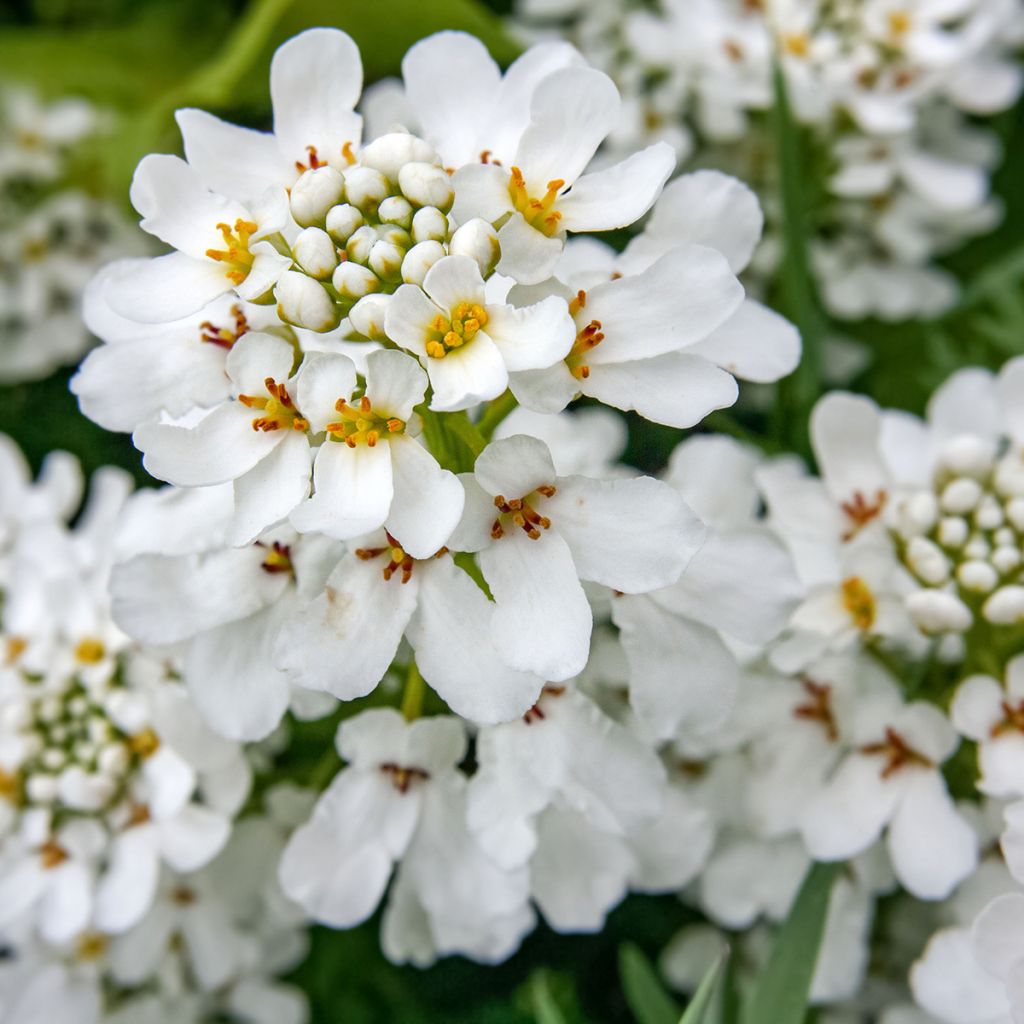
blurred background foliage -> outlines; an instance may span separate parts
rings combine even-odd
[[[29,84],[45,96],[82,95],[115,112],[117,121],[80,170],[82,187],[127,202],[127,189],[135,163],[145,152],[178,150],[172,111],[180,106],[199,105],[236,122],[264,128],[269,124],[268,66],[277,44],[311,25],[333,25],[350,32],[362,50],[367,83],[399,72],[402,55],[413,42],[440,29],[463,29],[481,37],[502,64],[514,58],[519,48],[502,26],[510,0],[143,0],[3,0],[0,4],[0,77]],[[612,914],[604,932],[596,936],[558,936],[541,926],[513,959],[493,969],[452,958],[427,971],[390,966],[379,951],[379,919],[347,933],[314,928],[311,954],[294,979],[310,994],[313,1024],[442,1024],[581,1024],[585,1022],[672,1024],[679,1010],[651,979],[650,962],[691,914],[673,898],[632,897]],[[851,338],[865,346],[871,357],[851,385],[887,405],[922,412],[929,394],[952,370],[967,363],[996,367],[1024,347],[1024,109],[1019,105],[989,123],[1001,138],[1005,158],[993,185],[1006,207],[1001,227],[943,261],[965,283],[962,299],[954,309],[935,322],[828,324],[819,320],[814,329]],[[149,484],[129,438],[105,432],[80,415],[67,389],[71,369],[44,380],[0,389],[0,430],[16,439],[34,465],[56,447],[76,453],[88,472],[104,464],[121,465]],[[808,401],[791,381],[774,394],[752,390],[735,409],[710,416],[699,429],[725,431],[773,451],[804,447]],[[302,725],[283,766],[297,782],[316,783],[334,756],[331,741],[337,719]],[[661,468],[679,433],[630,417],[629,461],[648,471]],[[789,178],[797,214],[813,220],[813,182],[800,180],[808,164],[799,160],[803,141],[790,123],[797,152]],[[808,311],[786,308],[793,301],[782,286],[773,300],[798,320]]]

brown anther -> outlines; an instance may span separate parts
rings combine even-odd
[[[863,492],[856,490],[849,500],[840,503],[840,509],[851,523],[850,528],[841,536],[844,542],[851,540],[864,527],[879,516],[885,506],[888,495],[884,489],[878,489],[875,494],[873,501],[868,501]]]
[[[1004,718],[991,728],[990,733],[993,739],[1011,732],[1019,732],[1024,733],[1024,700],[1020,701],[1015,708],[1007,699],[1000,703]]]
[[[82,962],[94,962],[98,960],[107,952],[108,939],[104,934],[96,932],[84,932],[75,941],[75,953],[76,959]]]
[[[489,149],[484,149],[479,155],[480,164],[490,164],[496,166],[502,166],[501,160],[492,159],[491,155],[492,151]]]
[[[291,546],[275,540],[268,550],[265,558],[261,564],[261,568],[270,575],[286,574],[294,576],[294,567],[291,557]],[[257,546],[266,547],[262,542],[257,542]]]
[[[798,706],[794,709],[793,713],[796,718],[819,723],[824,729],[829,740],[835,742],[840,736],[832,707],[831,698],[832,686],[818,683],[807,677],[803,677],[800,681],[809,698],[807,703]]]
[[[13,803],[19,801],[21,796],[21,786],[18,776],[9,773],[0,768],[0,800],[5,800]]]
[[[722,44],[724,52],[729,59],[735,62],[740,62],[744,56],[744,51],[740,44],[731,39],[726,39]]]
[[[392,762],[380,765],[380,770],[391,778],[392,784],[397,791],[402,794],[406,794],[414,783],[426,781],[430,778],[429,773],[417,767],[404,767]]]
[[[184,885],[179,885],[172,890],[170,894],[170,898],[172,902],[179,906],[189,906],[194,904],[198,901],[198,897],[194,889]]]
[[[51,870],[59,866],[69,859],[69,854],[54,838],[50,838],[40,847],[39,852],[42,867],[46,870]]]
[[[545,696],[552,697],[558,697],[565,693],[566,687],[561,685],[548,684],[543,687],[538,702],[524,713],[523,719],[526,724],[531,724],[536,721],[545,719],[546,716],[540,705],[541,702]]]
[[[22,637],[18,636],[8,636],[5,641],[5,648],[4,665],[10,666],[16,663],[20,657],[28,647],[28,641]]]
[[[200,338],[201,342],[212,344],[229,351],[238,339],[250,330],[247,319],[240,306],[236,304],[232,306],[231,313],[234,318],[234,328],[219,328],[209,321],[205,321],[200,324]]]
[[[536,488],[537,492],[542,495],[549,498],[553,496],[557,493],[557,488],[552,485],[542,485]]]
[[[137,803],[132,805],[129,815],[128,824],[129,827],[139,826],[148,823],[151,819],[150,811],[147,805]]]
[[[570,301],[569,308],[570,315],[574,316],[582,309],[586,306],[587,294],[585,290],[580,289],[574,298]]]
[[[311,169],[317,169],[324,166],[324,162],[319,159],[317,148],[309,144],[305,148],[308,155],[308,164],[301,161],[295,161],[295,165],[296,169],[300,174]]]
[[[932,769],[935,763],[909,746],[903,737],[891,727],[885,729],[885,740],[861,746],[858,752],[868,755],[885,755],[886,763],[881,773],[882,779],[887,779],[906,766],[913,765]]]

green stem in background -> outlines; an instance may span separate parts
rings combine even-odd
[[[486,445],[486,439],[476,425],[469,418],[465,411],[447,414],[445,421],[445,425],[450,434],[458,438],[472,456],[471,462],[463,467],[466,471],[471,470],[473,464]]]
[[[506,390],[503,394],[489,404],[477,423],[477,427],[484,440],[489,442],[493,436],[495,430],[500,424],[518,405],[518,401],[510,390]]]
[[[401,712],[405,719],[410,722],[421,716],[425,697],[426,685],[424,680],[417,667],[414,658],[409,665],[401,705]]]
[[[774,92],[774,117],[779,167],[779,195],[782,220],[783,254],[778,283],[780,302],[784,312],[793,320],[800,332],[803,346],[801,362],[791,377],[781,384],[777,406],[788,422],[794,424],[800,433],[797,446],[806,452],[809,448],[807,429],[809,413],[822,391],[822,351],[826,325],[817,301],[811,269],[809,245],[812,207],[811,184],[806,178],[807,156],[799,128],[792,116],[784,74],[777,62],[773,74]]]

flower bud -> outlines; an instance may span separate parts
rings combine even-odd
[[[438,208],[427,206],[416,211],[413,217],[411,230],[412,238],[415,243],[431,240],[443,242],[447,239],[449,227],[448,218]]]
[[[1024,497],[1024,461],[1011,455],[1001,459],[995,470],[994,482],[996,490],[1005,497]]]
[[[488,277],[493,271],[500,257],[500,246],[496,232],[492,225],[479,218],[475,218],[468,221],[456,230],[449,245],[449,252],[453,255],[467,255],[476,261],[484,278]]]
[[[325,230],[315,227],[309,227],[300,232],[292,247],[292,255],[298,265],[309,275],[319,280],[328,280],[338,264],[338,258],[335,244]]]
[[[944,511],[955,514],[963,514],[974,509],[980,499],[982,492],[981,486],[975,480],[964,477],[960,477],[953,480],[944,487],[941,497],[941,505]]]
[[[348,260],[361,264],[367,264],[372,246],[378,241],[378,235],[376,229],[368,225],[358,229],[349,239],[345,249]]]
[[[27,779],[26,790],[29,799],[35,803],[52,803],[57,797],[57,781],[54,776],[42,773],[35,773]]]
[[[411,226],[414,210],[408,200],[400,196],[388,196],[380,205],[378,212],[379,219],[383,222],[397,225],[406,229]]]
[[[908,596],[906,604],[908,612],[918,627],[926,633],[962,633],[969,629],[973,621],[970,610],[958,597],[945,591],[931,590],[922,590]]]
[[[927,533],[935,526],[939,513],[937,500],[932,493],[922,491],[912,496],[906,503],[903,510],[904,527],[910,533]]]
[[[337,292],[343,297],[351,299],[359,299],[373,292],[379,291],[381,286],[380,279],[371,271],[362,265],[348,261],[339,264],[332,277],[332,283]]]
[[[400,173],[403,166],[413,162],[431,164],[436,164],[439,158],[433,147],[424,140],[407,132],[392,132],[376,139],[361,150],[359,159],[362,165],[376,169],[392,182],[396,183],[400,181]]]
[[[378,239],[389,242],[399,247],[404,251],[411,247],[413,243],[409,232],[403,228],[396,225],[389,225],[385,224],[376,229]]]
[[[304,274],[294,271],[287,271],[281,276],[275,287],[278,314],[285,322],[320,333],[331,330],[340,323],[340,313],[330,295],[321,284]]]
[[[360,334],[372,340],[378,339],[384,336],[384,319],[390,296],[382,294],[370,294],[359,300],[352,308],[349,313],[349,320],[354,330]]]
[[[970,560],[962,563],[957,570],[957,580],[963,589],[979,593],[987,593],[991,591],[998,585],[999,579],[998,573],[988,561]]]
[[[939,465],[950,473],[959,476],[966,476],[981,480],[990,472],[995,452],[992,441],[978,437],[965,435],[952,440],[945,445],[939,456]]]
[[[1022,554],[1015,544],[1008,544],[997,547],[990,557],[991,564],[1000,574],[1007,575],[1019,566],[1022,560]]]
[[[924,537],[915,537],[909,543],[907,549],[907,561],[914,572],[920,579],[929,584],[936,585],[943,583],[949,578],[950,562],[940,547]]]
[[[358,209],[350,204],[341,204],[331,208],[326,215],[326,230],[333,240],[340,246],[344,247],[353,233],[365,224],[364,217]]]
[[[345,190],[349,202],[365,214],[375,213],[381,201],[389,195],[388,181],[381,172],[371,167],[357,166],[350,169],[345,175]]]
[[[402,264],[405,256],[405,250],[392,242],[379,239],[371,248],[368,263],[370,269],[382,280],[397,281],[400,276]]]
[[[445,213],[451,207],[454,197],[454,192],[449,175],[443,168],[431,163],[418,162],[405,164],[398,174],[398,184],[406,198],[418,207],[433,206]]]
[[[292,217],[301,227],[306,227],[323,224],[329,210],[341,201],[344,194],[345,182],[341,173],[329,166],[322,166],[305,171],[291,188],[289,201]]]
[[[427,273],[432,266],[445,255],[445,248],[439,241],[429,240],[418,243],[407,252],[401,268],[401,275],[404,282],[421,285]]]
[[[944,547],[956,549],[961,547],[966,543],[969,536],[969,527],[967,522],[963,517],[949,516],[942,519],[939,524],[938,531],[938,537],[940,542]]]
[[[1024,586],[1014,585],[1003,586],[990,596],[982,608],[983,615],[989,622],[998,625],[1010,625],[1024,623]]]

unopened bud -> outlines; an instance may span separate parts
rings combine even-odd
[[[340,321],[339,310],[323,285],[306,275],[295,271],[286,271],[275,285],[278,315],[285,322],[320,333],[335,329]]]
[[[454,192],[450,177],[444,169],[432,163],[417,162],[407,164],[401,168],[398,177],[399,187],[407,199],[417,206],[424,207],[432,206],[444,212],[450,210],[454,197]]]
[[[979,437],[965,435],[952,440],[945,445],[939,456],[939,465],[956,476],[966,476],[981,480],[990,472],[995,453],[993,442]]]
[[[413,217],[411,230],[412,238],[415,243],[432,240],[443,242],[447,239],[449,227],[448,219],[444,213],[432,206],[426,206],[416,211]]]
[[[982,489],[978,482],[970,478],[960,477],[952,481],[943,489],[941,497],[941,504],[944,511],[954,514],[964,514],[974,509],[981,497]]]
[[[348,200],[365,214],[375,214],[381,201],[389,195],[389,187],[387,179],[380,171],[368,166],[355,166],[345,173],[345,189]]]
[[[368,262],[369,267],[380,279],[388,281],[397,281],[400,277],[401,269],[405,254],[405,250],[389,241],[379,240],[372,246]]]
[[[400,196],[390,196],[381,202],[378,212],[379,219],[383,222],[397,225],[403,228],[407,229],[411,226],[414,213],[413,207],[408,200]]]
[[[937,498],[930,492],[922,491],[912,496],[906,503],[903,510],[903,517],[909,533],[927,533],[934,527],[938,519],[939,512]]]
[[[949,578],[950,562],[939,546],[924,537],[915,537],[910,542],[907,548],[907,561],[917,576],[925,582],[934,585],[941,584]]]
[[[435,164],[438,160],[437,153],[431,145],[419,137],[406,132],[393,132],[379,137],[361,150],[359,159],[362,165],[376,169],[392,182],[399,183],[402,167],[412,162]]]
[[[931,590],[922,590],[908,596],[906,604],[908,612],[918,627],[926,633],[962,633],[969,629],[973,621],[970,609],[958,597],[945,591]]]
[[[345,184],[343,176],[336,170],[328,165],[306,170],[290,189],[289,201],[292,217],[301,227],[322,226],[329,210],[341,201],[344,194]]]
[[[292,254],[297,264],[309,275],[319,280],[328,280],[338,264],[338,258],[335,244],[325,230],[317,227],[309,227],[300,232],[292,247]]]
[[[382,294],[370,294],[359,300],[351,309],[349,313],[349,320],[354,330],[365,337],[374,340],[384,337],[384,319],[390,296]]]
[[[361,264],[367,264],[372,247],[378,240],[378,233],[373,227],[365,226],[360,228],[349,238],[345,251],[348,260]]]
[[[961,517],[945,517],[939,522],[938,535],[940,543],[947,548],[960,548],[966,543],[969,536],[969,527],[967,521]]]
[[[1002,459],[997,466],[994,477],[994,484],[997,491],[1005,497],[1024,497],[1024,460],[1011,455]]]
[[[982,610],[984,617],[991,623],[998,625],[1010,625],[1024,623],[1024,586],[1016,585],[1008,585],[1001,588],[991,595],[985,603]]]
[[[351,299],[359,299],[369,294],[381,290],[381,281],[371,270],[357,263],[346,261],[340,264],[335,271],[332,280],[333,286],[341,296]]]
[[[345,247],[351,235],[365,224],[363,214],[355,207],[347,203],[332,207],[327,213],[325,225],[328,233],[339,246]]]
[[[484,278],[489,277],[501,256],[497,233],[491,224],[479,218],[474,218],[459,227],[454,234],[449,245],[449,252],[453,255],[467,255],[476,261]]]
[[[421,286],[428,270],[445,255],[445,248],[439,241],[429,240],[418,243],[407,252],[401,268],[401,274],[403,281]]]
[[[963,589],[978,593],[987,593],[991,591],[998,585],[999,579],[998,573],[988,561],[971,560],[962,563],[957,570],[957,579]]]

